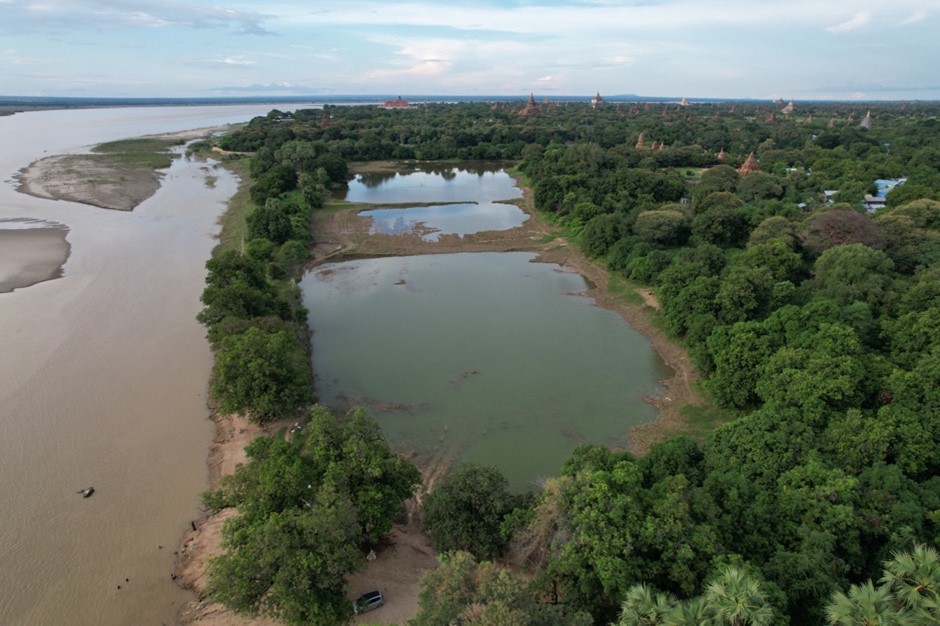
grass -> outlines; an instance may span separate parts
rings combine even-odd
[[[608,278],[607,291],[618,300],[633,305],[641,305],[645,302],[642,297],[636,291],[640,284],[625,278],[617,272],[612,271],[608,271]]]
[[[104,153],[143,153],[164,152],[175,146],[183,144],[181,140],[175,140],[142,137],[138,138],[125,139],[103,143],[98,145],[93,148],[93,152]]]
[[[227,210],[220,216],[219,221],[221,232],[219,240],[212,253],[213,257],[217,256],[229,250],[241,251],[244,242],[247,236],[247,225],[245,217],[253,205],[249,192],[251,183],[250,176],[250,159],[245,158],[239,160],[225,161],[223,166],[230,170],[240,178],[238,190],[229,200]]]
[[[675,434],[686,434],[697,440],[701,441],[711,432],[720,426],[733,420],[737,417],[735,412],[727,409],[723,409],[708,405],[690,405],[683,406],[679,410],[683,425]]]

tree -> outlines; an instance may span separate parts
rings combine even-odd
[[[670,594],[657,592],[648,585],[641,583],[629,587],[621,606],[621,614],[616,626],[658,626],[666,624],[668,620],[667,616],[675,609],[679,602],[675,597]]]
[[[450,472],[441,482],[439,486],[426,497],[424,505],[425,527],[436,549],[440,552],[459,550],[466,551],[481,559],[491,559],[499,557],[505,547],[505,539],[501,536],[500,527],[504,518],[513,509],[513,499],[508,490],[508,483],[498,469],[471,464],[462,464]]]
[[[805,223],[802,237],[803,245],[816,254],[820,254],[833,247],[850,244],[863,244],[868,247],[876,249],[881,248],[884,242],[884,237],[877,223],[868,216],[850,208],[846,205],[841,205],[847,208],[832,208],[814,216]]]
[[[819,296],[830,299],[840,306],[845,306],[857,301],[866,302],[877,312],[888,301],[893,298],[893,262],[884,253],[859,243],[831,247],[819,257],[814,265],[814,278],[811,285]]]
[[[345,624],[352,609],[345,596],[347,575],[364,564],[362,547],[374,542],[389,529],[403,498],[409,496],[418,480],[417,468],[392,454],[378,433],[378,426],[359,409],[337,419],[325,407],[314,407],[309,424],[289,442],[281,436],[257,438],[246,447],[247,462],[238,466],[233,475],[223,477],[220,489],[203,497],[211,509],[236,506],[239,514],[226,522],[222,531],[224,553],[209,563],[209,595],[240,613],[252,615],[264,614],[291,624]]]
[[[655,210],[638,213],[632,229],[639,239],[648,243],[666,246],[673,245],[683,245],[690,235],[690,220],[683,212],[672,210]]]
[[[211,389],[222,411],[246,413],[250,418],[262,422],[291,415],[313,399],[310,389],[311,372],[306,353],[299,347],[290,334],[282,330],[271,334],[253,326],[243,333],[227,336],[221,341],[213,371]]]
[[[445,626],[451,624],[477,624],[484,626],[589,626],[592,622],[587,614],[570,612],[562,605],[548,605],[539,601],[539,593],[533,586],[509,571],[491,562],[477,563],[471,554],[464,552],[447,552],[439,556],[441,566],[425,575],[422,580],[418,613],[408,622],[409,626]]]
[[[912,623],[906,614],[899,612],[895,606],[889,589],[885,587],[874,588],[870,580],[860,585],[854,585],[849,589],[848,593],[836,592],[826,610],[826,615],[828,622],[831,626],[901,626]]]
[[[716,578],[709,582],[705,591],[703,601],[713,615],[716,622],[730,626],[766,626],[772,623],[774,612],[761,588],[760,582],[746,572],[734,566],[729,566],[722,569]]]

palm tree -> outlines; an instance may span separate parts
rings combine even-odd
[[[884,575],[881,580],[884,586],[889,589],[900,604],[912,612],[912,618],[917,619],[917,623],[940,624],[940,557],[936,549],[922,545],[915,545],[913,553],[905,552],[895,553],[892,560],[885,563]]]
[[[734,566],[728,566],[721,570],[718,576],[707,585],[704,597],[705,604],[716,624],[731,626],[769,626],[773,620],[774,612],[761,588],[760,581]]]
[[[711,614],[708,607],[702,597],[695,597],[678,604],[665,616],[664,626],[712,626]]]
[[[904,611],[895,605],[894,598],[887,586],[874,587],[871,581],[858,585],[853,585],[847,593],[835,592],[826,610],[826,615],[830,626],[899,626],[912,623]]]
[[[672,594],[656,592],[651,586],[641,583],[629,587],[622,605],[622,614],[616,626],[661,626],[665,624],[666,615],[675,607],[678,602]]]

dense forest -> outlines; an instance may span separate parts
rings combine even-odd
[[[307,224],[330,186],[345,181],[348,161],[494,159],[514,161],[519,178],[534,190],[536,208],[608,270],[652,287],[661,305],[656,322],[687,350],[702,375],[702,389],[714,405],[733,411],[735,418],[700,441],[680,436],[656,445],[642,458],[596,446],[580,447],[541,492],[528,498],[510,494],[493,468],[459,466],[425,501],[427,529],[445,564],[427,580],[415,624],[936,624],[940,618],[940,565],[931,546],[940,541],[940,104],[728,104],[545,104],[534,115],[519,115],[520,103],[428,104],[405,110],[336,106],[286,113],[275,111],[216,141],[225,150],[251,153],[252,199],[245,246],[211,260],[202,315],[218,355],[212,388],[221,407],[261,419],[295,415],[312,401],[303,315],[290,278],[316,237]],[[266,575],[242,580],[246,572],[224,561],[213,572],[217,598],[230,599],[228,589],[261,584],[261,592],[241,596],[232,606],[304,623],[288,609],[301,599],[282,592],[276,555],[268,555]],[[249,464],[210,501],[235,503],[253,512],[252,491],[270,495],[269,471],[289,481],[292,470],[257,469],[272,454],[258,445]],[[265,516],[317,510],[303,491],[277,511],[264,504]],[[292,583],[300,597],[327,575],[311,565]],[[400,467],[383,497],[400,498],[416,478]],[[329,588],[321,615],[344,619],[340,590]],[[254,542],[245,523],[227,535],[231,551]],[[903,179],[879,201],[876,181]],[[349,531],[357,548],[366,548],[377,536]],[[318,445],[308,433],[298,455]],[[390,506],[372,528],[387,528]]]

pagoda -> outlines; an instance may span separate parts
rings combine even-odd
[[[383,102],[385,103],[380,106],[385,109],[405,109],[410,108],[409,103],[405,100],[399,95],[396,100],[390,100]]]
[[[765,123],[770,123],[774,124],[778,122],[778,118],[777,117],[776,112],[772,112],[764,119]]]
[[[683,97],[679,104],[679,106],[683,106],[684,107],[689,105],[687,98]]]
[[[324,114],[321,119],[319,126],[322,129],[326,129],[330,124],[330,117],[328,114]]]
[[[518,113],[519,115],[524,116],[532,115],[537,114],[539,110],[534,100],[534,96],[531,92],[529,98],[526,104]]]
[[[723,147],[720,151],[716,156],[716,158],[720,163],[724,163],[726,160],[726,153]]]
[[[744,176],[751,173],[760,172],[759,164],[752,151],[749,156],[737,171],[740,176]]]
[[[794,101],[790,101],[781,111],[784,115],[789,115],[793,113],[795,109]]]
[[[645,134],[641,131],[639,135],[636,143],[635,146],[636,149],[643,149],[646,147],[645,144]]]
[[[590,102],[593,109],[599,108],[604,106],[605,102],[601,96],[598,91],[594,97],[592,98]]]
[[[873,123],[873,119],[869,110],[866,115],[859,124],[859,127],[864,129],[871,130]]]

